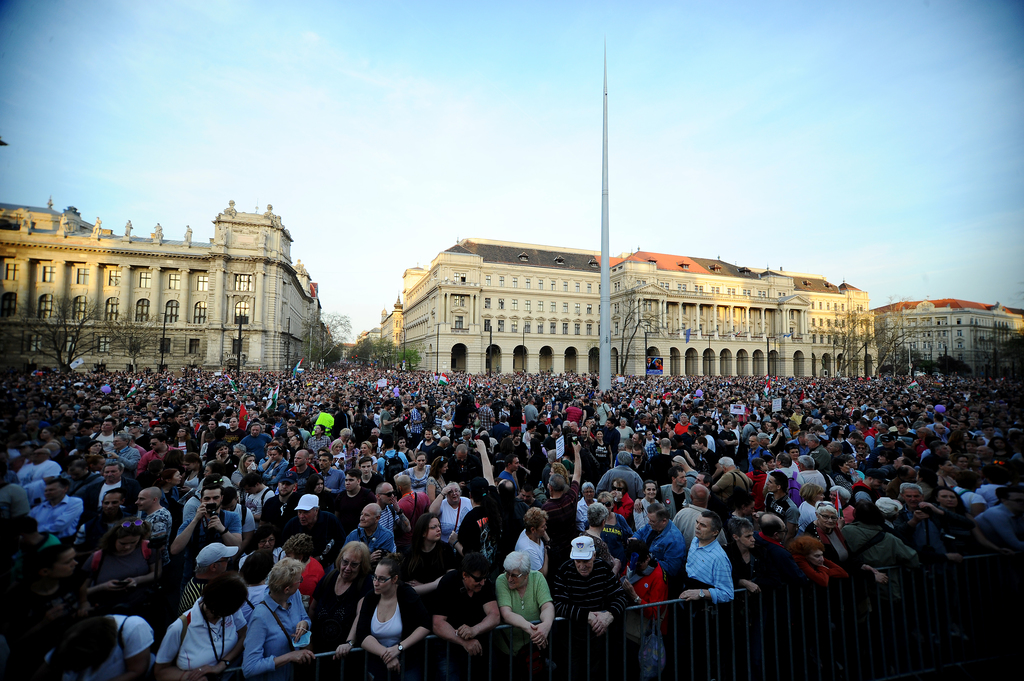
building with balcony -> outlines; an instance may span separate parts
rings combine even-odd
[[[833,375],[837,366],[849,374],[874,373],[869,352],[845,362],[834,343],[840,320],[849,312],[868,313],[868,293],[845,283],[836,286],[821,275],[743,267],[712,259],[639,251],[610,259],[612,371],[622,374],[644,374],[648,358],[661,357],[665,375]],[[437,255],[428,267],[405,270],[399,310],[381,315],[385,326],[390,318],[401,319],[405,343],[417,345],[424,359],[424,368],[439,371],[597,373],[599,360],[600,252],[586,250],[481,239],[465,239]]]
[[[1008,340],[1024,332],[1024,310],[1005,307],[999,303],[989,304],[956,299],[906,301],[880,307],[873,310],[877,320],[903,325],[905,351],[902,356],[915,363],[925,360],[934,360],[947,355],[967,364],[975,376],[1002,376],[1015,375],[1018,368],[1012,365],[1013,359],[1001,351]]]
[[[114,349],[117,345],[104,331],[104,322],[124,319],[159,326],[159,335],[138,360],[138,367],[157,367],[161,359],[171,369],[189,366],[220,369],[234,366],[240,353],[243,369],[288,369],[300,356],[304,326],[320,317],[317,287],[300,261],[292,264],[292,236],[269,204],[264,214],[239,212],[233,202],[213,220],[215,236],[205,243],[192,240],[192,228],[185,227],[181,238],[166,238],[160,224],[145,234],[136,233],[130,221],[116,232],[104,227],[100,218],[89,224],[73,206],[59,213],[52,209],[0,203],[0,256],[3,270],[0,322],[4,365],[20,368],[53,364],[38,352],[41,340],[18,326],[18,317],[24,313],[46,315],[58,299],[74,300],[75,309],[95,311],[89,334],[90,342],[81,370],[103,367],[114,371],[128,368],[129,360]]]

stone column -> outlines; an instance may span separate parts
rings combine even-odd
[[[224,308],[226,300],[226,273],[223,261],[215,263],[213,272],[214,298],[214,302],[212,314],[212,321],[217,324],[223,325],[225,320],[224,312]]]
[[[67,285],[67,262],[62,260],[54,260],[50,262],[54,269],[54,273],[53,292],[55,305],[58,298],[66,297],[68,288]]]
[[[128,319],[134,319],[134,314],[133,303],[131,293],[133,287],[133,283],[132,279],[133,275],[132,269],[130,265],[121,266],[121,274],[119,290],[119,316],[129,315]]]
[[[21,313],[24,310],[31,310],[34,287],[34,281],[35,271],[34,264],[29,258],[23,258],[12,261],[18,266],[17,293],[17,313]]]
[[[251,320],[254,325],[262,324],[263,318],[263,299],[264,277],[263,264],[259,262],[255,273],[254,298],[252,307],[253,311],[253,319]]]
[[[180,306],[179,319],[185,323],[190,323],[192,320],[191,282],[190,278],[191,270],[188,268],[183,268],[180,270],[182,281],[182,292],[180,296]]]
[[[162,324],[164,320],[164,304],[163,295],[164,283],[162,279],[162,268],[154,266],[150,268],[152,272],[152,276],[150,300],[150,319]]]
[[[712,306],[712,318],[709,331],[713,336],[717,338],[718,334],[718,306],[716,302]]]
[[[95,307],[97,316],[102,315],[104,300],[103,296],[104,284],[103,279],[104,273],[104,267],[99,263],[88,264],[90,280],[90,286],[89,303]]]

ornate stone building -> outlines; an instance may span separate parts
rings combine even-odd
[[[922,360],[936,360],[944,354],[966,363],[971,368],[973,375],[983,377],[1017,375],[1018,370],[1013,357],[1008,357],[1001,350],[1009,340],[1024,332],[1024,310],[1006,307],[998,303],[988,304],[958,299],[940,299],[898,302],[873,310],[879,323],[900,324],[905,325],[904,335],[906,348],[910,358],[916,363]]]
[[[615,373],[637,374],[646,371],[646,358],[661,357],[665,375],[830,375],[843,363],[834,344],[833,324],[849,311],[868,313],[869,294],[845,283],[836,286],[822,276],[785,271],[757,270],[711,259],[639,251],[611,259],[612,368]],[[402,297],[393,313],[381,315],[392,331],[404,328],[404,342],[418,346],[426,369],[478,372],[597,372],[599,355],[600,253],[596,251],[467,238],[436,256],[427,269],[413,268],[404,272]],[[849,362],[846,374],[874,373],[870,353]]]
[[[53,364],[38,353],[39,340],[18,328],[17,317],[26,308],[36,316],[48,313],[57,299],[74,300],[75,309],[93,309],[96,317],[89,336],[92,340],[80,371],[102,366],[112,370],[125,369],[130,360],[111,348],[116,345],[103,329],[106,320],[128,319],[158,324],[159,336],[138,360],[138,368],[158,366],[163,346],[163,363],[171,369],[187,366],[219,369],[235,365],[240,319],[242,369],[288,369],[301,353],[304,320],[320,318],[317,287],[299,260],[292,264],[292,237],[270,205],[264,214],[239,212],[232,201],[214,220],[214,237],[206,243],[193,241],[191,227],[184,228],[181,239],[168,237],[159,223],[149,233],[139,234],[130,222],[116,231],[105,227],[99,218],[89,224],[73,206],[60,213],[51,209],[0,203],[0,254],[3,270],[0,325],[3,341],[3,364],[16,367]]]

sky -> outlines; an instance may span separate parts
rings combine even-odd
[[[161,223],[167,238],[179,238],[189,224],[197,241],[213,236],[212,220],[234,199],[240,210],[275,208],[295,240],[292,251],[319,284],[323,309],[349,315],[355,332],[375,326],[402,290],[402,273],[467,237],[488,238],[600,250],[602,57],[607,40],[609,95],[610,230],[612,255],[642,249],[822,275],[869,291],[873,307],[895,298],[956,298],[1024,307],[1024,5],[1020,2],[527,2],[230,2],[215,0],[167,2],[0,1],[0,138],[0,202],[78,207],[85,219],[118,228],[130,219],[140,232]]]

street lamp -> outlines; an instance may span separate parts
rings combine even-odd
[[[242,325],[248,323],[248,315],[237,315],[238,327],[238,332],[236,356],[236,372],[241,375],[242,368],[241,358],[242,346]]]
[[[158,368],[158,372],[162,372],[164,369],[164,361],[166,338],[167,314],[166,307],[163,316],[162,335],[160,345],[160,363]]]

